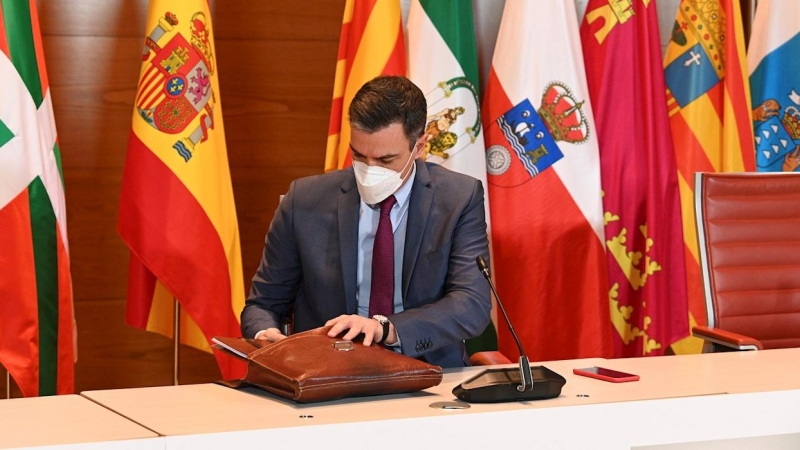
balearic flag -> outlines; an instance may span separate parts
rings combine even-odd
[[[504,9],[484,102],[489,192],[491,210],[494,275],[499,293],[529,356],[535,361],[611,355],[612,351],[603,227],[598,146],[583,66],[574,2],[533,2],[526,0],[507,0]],[[518,355],[508,329],[500,322],[500,351],[510,357]]]
[[[413,0],[410,7],[407,25],[408,45],[408,76],[425,94],[428,107],[426,130],[430,137],[423,154],[423,159],[479,179],[487,190],[484,138],[480,113],[480,100],[477,54],[471,0]],[[469,340],[467,344],[469,350],[496,350],[496,330],[491,325],[479,341]],[[486,220],[490,226],[488,194],[485,201],[487,215]]]
[[[173,297],[180,301],[182,314],[181,342],[207,351],[212,336],[240,336],[238,317],[244,305],[244,295],[238,226],[227,157],[210,13],[207,0],[181,1],[154,0],[150,2],[138,89],[136,96],[121,195],[118,230],[131,251],[126,321],[131,325],[173,336]],[[243,375],[243,365],[216,353],[223,377],[230,379]]]
[[[757,6],[747,58],[753,107],[752,114],[756,152],[757,171],[797,172],[800,167],[800,57],[800,2],[792,1],[760,0]]]
[[[68,251],[64,189],[60,151],[57,141],[50,86],[48,81],[35,1],[26,0],[0,1],[0,274],[0,361],[16,382],[24,396],[63,394],[72,393],[74,389],[75,336],[72,289]]]
[[[405,42],[403,34],[401,10],[399,0],[346,0],[338,53],[327,145],[325,167],[326,172],[349,166],[352,162],[349,148],[350,140],[350,128],[347,113],[351,100],[364,83],[380,75],[406,75],[406,63]]]
[[[737,172],[754,170],[754,151],[751,133],[750,112],[741,15],[738,0],[715,0],[699,3],[695,0],[684,0],[680,2],[664,60],[664,68],[669,119],[675,152],[682,212],[690,325],[707,323],[698,251],[698,244],[695,221],[693,180],[695,172]],[[701,353],[702,341],[694,337],[674,343],[675,353]]]
[[[616,1],[590,0],[581,27],[581,33],[586,71],[598,131],[602,179],[605,229],[609,277],[609,298],[616,356],[660,355],[674,342],[688,335],[685,264],[683,249],[680,206],[675,157],[669,130],[659,34],[655,0]]]

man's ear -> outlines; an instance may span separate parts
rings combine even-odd
[[[430,138],[431,137],[428,133],[424,133],[421,137],[417,139],[413,150],[414,154],[413,158],[416,159],[422,156],[425,146],[425,145]]]

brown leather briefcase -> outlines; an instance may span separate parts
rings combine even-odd
[[[330,326],[295,334],[275,343],[234,338],[214,338],[218,348],[248,360],[248,371],[242,383],[254,385],[280,396],[304,403],[331,400],[350,397],[389,394],[418,391],[438,385],[442,379],[442,368],[399,354],[380,345],[365,346],[360,342],[345,341],[327,336]]]

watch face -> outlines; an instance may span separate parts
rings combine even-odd
[[[376,319],[378,322],[383,324],[383,323],[388,321],[388,318],[382,315],[375,315],[372,317],[375,321]]]

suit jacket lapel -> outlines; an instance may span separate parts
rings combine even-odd
[[[355,314],[357,309],[356,298],[358,235],[358,218],[360,203],[360,197],[356,188],[355,177],[351,172],[342,185],[341,192],[337,199],[340,254],[347,314]]]
[[[427,225],[434,196],[427,165],[419,158],[416,162],[416,173],[409,202],[407,228],[404,249],[402,280],[402,295],[405,303],[411,278],[418,256],[422,241]]]

